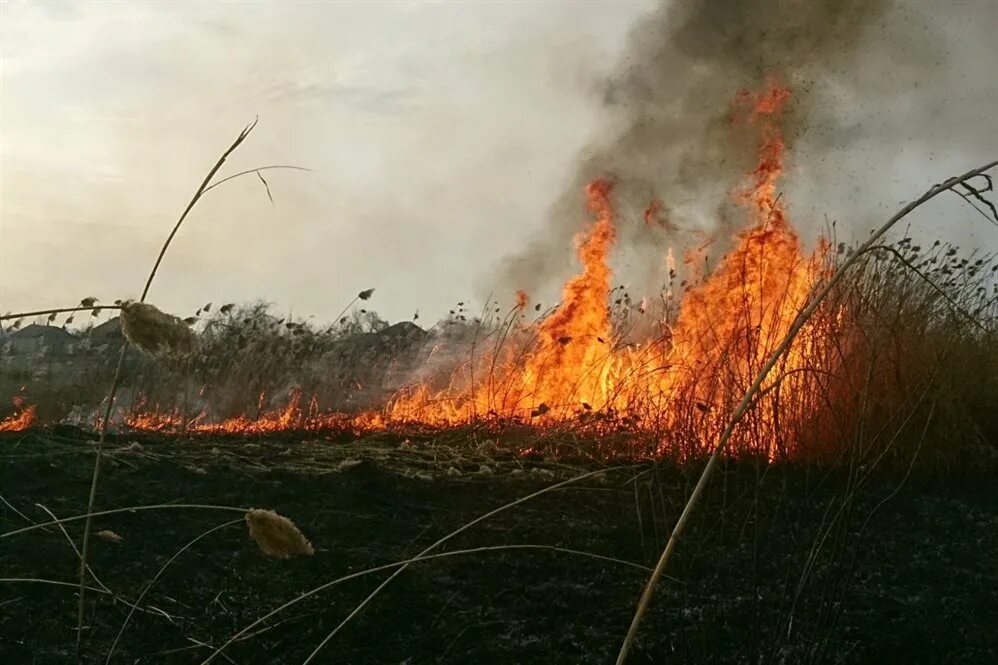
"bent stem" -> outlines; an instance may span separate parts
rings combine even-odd
[[[55,314],[66,313],[74,313],[93,309],[108,310],[116,310],[121,309],[121,305],[96,305],[93,307],[82,307],[79,305],[72,307],[58,308],[39,310],[27,312],[9,313],[0,315],[0,321],[25,318]]]
[[[246,513],[252,508],[209,504],[194,504],[167,503],[163,504],[140,505],[124,507],[76,515],[33,524],[0,534],[0,539],[6,538],[32,531],[44,529],[54,525],[59,525],[91,518],[123,513],[153,510],[171,510],[175,509],[190,510],[208,510],[224,512]]]
[[[566,486],[584,479],[621,469],[633,468],[629,466],[617,466],[580,474],[503,505],[467,523],[439,539],[418,554],[416,558],[424,557],[443,544],[477,524],[509,509],[552,491]],[[311,664],[328,642],[348,623],[364,609],[379,593],[399,575],[407,569],[411,562],[407,562],[398,568],[373,591],[319,643],[303,663],[305,665]]]
[[[954,177],[932,187],[916,200],[908,204],[878,229],[836,270],[803,310],[797,316],[787,334],[771,355],[742,399],[713,449],[709,459],[675,526],[655,568],[643,590],[626,636],[620,648],[616,664],[623,665],[637,636],[638,630],[659,581],[686,525],[717,465],[720,457],[732,434],[759,392],[764,381],[810,318],[852,265],[896,224],[914,210],[941,193],[993,168],[998,164],[997,160],[958,176]]]

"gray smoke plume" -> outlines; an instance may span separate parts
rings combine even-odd
[[[810,239],[824,226],[823,214],[849,217],[843,223],[850,229],[864,228],[878,206],[895,204],[898,197],[916,194],[924,179],[899,177],[898,151],[907,148],[912,161],[926,152],[969,155],[971,160],[957,162],[961,171],[970,167],[983,139],[996,147],[986,108],[994,109],[998,86],[986,72],[998,63],[997,14],[992,3],[927,3],[884,0],[677,0],[663,4],[634,30],[617,72],[600,92],[606,119],[602,132],[583,154],[563,194],[552,204],[548,224],[524,251],[503,261],[499,282],[506,287],[551,294],[551,287],[573,271],[572,236],[586,224],[582,188],[596,176],[615,180],[614,201],[619,214],[615,271],[619,280],[648,284],[649,277],[661,272],[663,247],[698,241],[688,231],[707,231],[716,240],[709,252],[722,254],[732,230],[745,222],[728,195],[756,160],[757,134],[729,121],[735,94],[740,90],[758,91],[770,77],[791,88],[793,96],[781,122],[788,149],[787,193],[792,216]],[[645,224],[644,210],[655,199],[663,204],[656,224]],[[879,191],[857,194],[877,180],[884,183]],[[951,174],[932,171],[927,177],[936,180]]]

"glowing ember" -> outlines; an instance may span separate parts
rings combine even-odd
[[[645,222],[647,226],[660,225],[664,225],[658,216],[663,209],[663,203],[659,200],[653,200],[646,209],[644,215]]]
[[[516,294],[517,303],[516,307],[520,310],[524,310],[529,303],[529,297],[527,293],[522,290],[518,290]]]

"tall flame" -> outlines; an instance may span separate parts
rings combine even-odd
[[[465,422],[487,412],[506,417],[531,416],[541,423],[563,420],[593,410],[627,417],[665,431],[694,415],[702,435],[693,445],[694,452],[708,448],[711,432],[720,427],[769,354],[785,336],[821,273],[824,245],[811,257],[805,257],[776,187],[783,170],[784,142],[776,121],[790,97],[790,90],[773,83],[759,94],[739,93],[735,110],[762,133],[758,162],[746,186],[732,195],[748,211],[748,228],[735,237],[736,246],[702,284],[684,293],[674,325],[665,337],[642,346],[624,344],[615,337],[608,307],[611,279],[608,259],[615,235],[610,183],[598,179],[587,187],[588,205],[596,220],[575,239],[581,271],[564,285],[562,302],[550,317],[540,323],[530,347],[518,355],[502,354],[505,360],[489,374],[489,381],[470,386],[452,385],[437,391],[424,384],[397,402],[391,414],[395,419],[446,424]],[[754,425],[755,442],[766,441],[764,449],[753,451],[771,457],[787,451],[779,438],[776,405],[771,404],[757,410]],[[789,393],[799,386],[807,360],[806,343],[796,345],[784,359],[780,371]],[[671,277],[674,269],[671,248],[665,259]],[[673,447],[676,441],[663,441],[663,447]]]
[[[541,323],[538,333],[540,341],[539,349],[528,357],[518,391],[538,408],[554,409],[570,404],[597,399],[605,392],[605,377],[600,369],[607,355],[605,340],[610,338],[611,326],[607,304],[610,294],[611,274],[607,259],[615,238],[613,210],[608,197],[613,186],[608,181],[598,180],[587,186],[588,208],[598,217],[592,226],[576,238],[577,254],[584,270],[564,284],[562,303],[552,315]]]
[[[612,273],[609,261],[616,235],[611,182],[597,179],[586,187],[588,208],[595,218],[574,240],[581,271],[565,283],[560,305],[535,325],[521,322],[529,300],[525,292],[517,292],[517,305],[488,353],[478,352],[456,369],[443,386],[431,378],[399,394],[384,412],[354,416],[320,412],[314,400],[303,406],[300,392],[295,392],[286,408],[252,419],[242,417],[211,424],[203,413],[188,419],[179,414],[135,414],[125,420],[133,430],[220,433],[262,433],[295,429],[351,429],[356,432],[378,431],[399,424],[451,426],[490,418],[545,426],[572,421],[602,432],[611,427],[654,436],[657,454],[696,455],[708,450],[763,364],[787,333],[823,273],[828,247],[823,242],[811,256],[805,256],[776,186],[784,170],[785,144],[777,122],[791,96],[788,89],[772,82],[760,93],[740,92],[735,99],[733,119],[759,132],[758,163],[732,197],[747,212],[747,227],[733,238],[734,247],[708,276],[699,275],[701,260],[688,259],[687,272],[696,274],[696,285],[674,294],[675,261],[671,247],[662,259],[669,285],[662,295],[668,310],[659,326],[638,343],[620,331],[610,307]],[[795,435],[818,408],[814,365],[829,369],[828,337],[816,323],[807,325],[769,380],[733,443],[737,451],[775,458],[794,453]],[[646,212],[647,225],[665,227],[654,223],[663,205],[655,201]],[[648,302],[643,298],[639,312],[644,315]],[[686,254],[696,257],[703,246]]]

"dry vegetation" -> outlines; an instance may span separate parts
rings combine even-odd
[[[334,326],[320,327],[272,314],[265,304],[202,309],[192,327],[197,348],[188,353],[163,356],[132,354],[125,361],[115,416],[120,426],[162,432],[251,433],[259,421],[285,430],[363,432],[365,426],[349,417],[373,412],[386,418],[389,431],[419,436],[472,428],[516,448],[556,454],[585,454],[596,458],[662,456],[688,461],[704,454],[701,444],[712,421],[700,400],[690,398],[677,419],[659,420],[643,404],[632,410],[575,407],[565,419],[539,424],[536,412],[481,413],[461,427],[418,422],[393,409],[393,400],[425,385],[446,388],[501,381],[501,358],[525,356],[537,350],[537,325],[549,313],[490,306],[487,315],[470,316],[458,305],[454,315],[426,332],[410,324],[390,326],[371,311],[355,309]],[[996,264],[992,256],[965,255],[943,243],[924,248],[905,238],[865,254],[814,317],[823,342],[808,364],[771,382],[754,410],[775,414],[780,423],[774,456],[827,464],[894,464],[906,466],[914,460],[933,466],[994,463],[998,427],[994,397],[998,392]],[[91,343],[62,368],[35,378],[9,373],[2,390],[15,395],[27,383],[23,399],[41,409],[41,420],[91,427],[99,420],[98,406],[113,374],[114,346]],[[675,323],[674,299],[645,309],[621,290],[612,309],[617,347],[629,344],[635,330],[651,321],[664,330]],[[765,455],[771,431],[752,419],[751,411],[734,449],[747,456]],[[744,371],[699,378],[711,390],[736,398],[748,388]],[[830,270],[852,251],[841,245],[827,259]],[[730,414],[734,404],[714,402],[711,410]],[[682,292],[697,284],[669,284],[666,289]],[[757,369],[753,348],[745,364]],[[229,420],[230,429],[208,427]],[[806,373],[807,381],[789,381]]]
[[[117,528],[96,529],[92,521],[131,511],[136,504],[100,513],[100,503],[122,505],[100,492],[99,473],[107,465],[156,463],[162,435],[181,437],[191,448],[214,446],[204,463],[172,447],[186,474],[203,475],[224,456],[216,448],[233,437],[244,444],[228,472],[277,471],[276,461],[256,461],[248,440],[375,438],[383,448],[419,449],[420,467],[404,474],[413,480],[488,478],[502,465],[522,476],[539,460],[551,460],[560,480],[447,529],[417,554],[397,548],[397,560],[370,568],[389,573],[371,592],[350,598],[355,610],[340,614],[334,629],[321,628],[294,656],[313,663],[388,584],[415,562],[451,555],[442,546],[474,526],[581,481],[604,480],[623,464],[631,475],[611,490],[633,492],[644,559],[650,564],[681,507],[683,525],[708,475],[689,493],[703,460],[724,450],[727,464],[746,464],[756,482],[749,514],[738,514],[742,530],[773,507],[760,498],[768,468],[787,468],[845,478],[841,493],[805,540],[811,545],[795,595],[786,590],[767,621],[792,623],[827,538],[835,541],[830,595],[821,595],[805,631],[768,655],[775,660],[820,661],[837,638],[816,628],[828,604],[845,598],[849,534],[861,533],[882,505],[861,496],[885,474],[901,481],[885,499],[892,497],[911,474],[992,473],[998,455],[998,262],[937,243],[923,248],[907,236],[888,244],[847,246],[834,240],[820,259],[804,301],[777,297],[778,310],[755,311],[760,301],[750,299],[722,311],[734,332],[722,341],[696,339],[694,347],[710,346],[710,357],[689,353],[667,411],[661,407],[662,394],[646,391],[649,373],[672,371],[662,356],[673,351],[672,332],[689,325],[677,300],[706,293],[713,276],[664,285],[662,296],[652,307],[614,288],[597,308],[612,332],[598,343],[609,350],[590,365],[577,367],[580,386],[594,373],[613,378],[614,391],[601,402],[589,403],[571,387],[564,402],[524,401],[521,368],[559,366],[578,339],[550,336],[559,313],[534,310],[522,302],[507,310],[493,302],[475,316],[460,303],[449,318],[428,331],[405,325],[391,326],[354,301],[329,328],[273,315],[265,305],[203,307],[188,321],[164,313],[143,301],[170,241],[225,159],[249,133],[246,129],[211,171],[164,245],[139,302],[120,303],[123,338],[84,333],[73,358],[39,358],[3,376],[0,389],[30,399],[45,430],[22,435],[36,438],[57,451],[68,422],[100,433],[89,499],[71,518],[40,520],[23,512],[25,499],[5,503],[2,539],[47,538],[72,545],[67,558],[80,568],[76,584],[27,574],[3,582],[71,586],[77,593],[77,658],[111,658],[134,613],[174,619],[150,600],[153,583],[202,539],[234,522],[209,527],[171,556],[147,584],[124,579],[125,594],[102,582],[90,559],[88,536],[94,532],[106,547],[124,547],[133,538]],[[249,509],[231,496],[206,504],[149,493],[146,511],[224,511],[240,513],[263,553],[276,558],[323,554],[308,526],[321,530],[321,514],[294,515],[296,523],[268,509]],[[172,662],[209,662],[271,630],[270,618],[356,576],[340,571],[340,577],[307,590],[251,621],[244,614],[227,632],[213,626],[211,641],[191,638],[201,655],[172,651]],[[89,596],[122,604],[129,611],[109,647],[93,629],[105,604],[87,605]],[[559,545],[519,544],[641,568],[631,560]],[[325,473],[346,474],[366,461],[351,457],[320,465]],[[654,531],[646,551],[647,502],[639,478],[650,478]],[[683,473],[685,480],[666,500],[659,484],[662,473]],[[797,323],[801,333],[784,354],[778,345]],[[83,525],[83,545],[78,549],[66,525]],[[766,287],[791,294],[793,275]],[[468,556],[515,546],[494,544],[464,551]],[[652,660],[665,643],[650,638],[645,652]],[[940,187],[938,194],[969,180],[970,174]],[[15,413],[0,429],[21,430]],[[718,542],[729,546],[740,541],[728,532]],[[606,367],[625,356],[625,372]],[[87,298],[76,310],[91,311],[96,300]],[[724,328],[726,320],[705,322],[708,330]],[[798,318],[806,303],[814,305],[811,317]],[[825,284],[831,287],[822,301],[812,299]],[[868,510],[851,515],[854,500]],[[367,302],[374,291],[365,290],[356,299]],[[147,353],[128,353],[122,341]],[[983,190],[967,189],[985,203]],[[801,497],[785,490],[777,499]],[[754,286],[743,278],[742,293]]]

